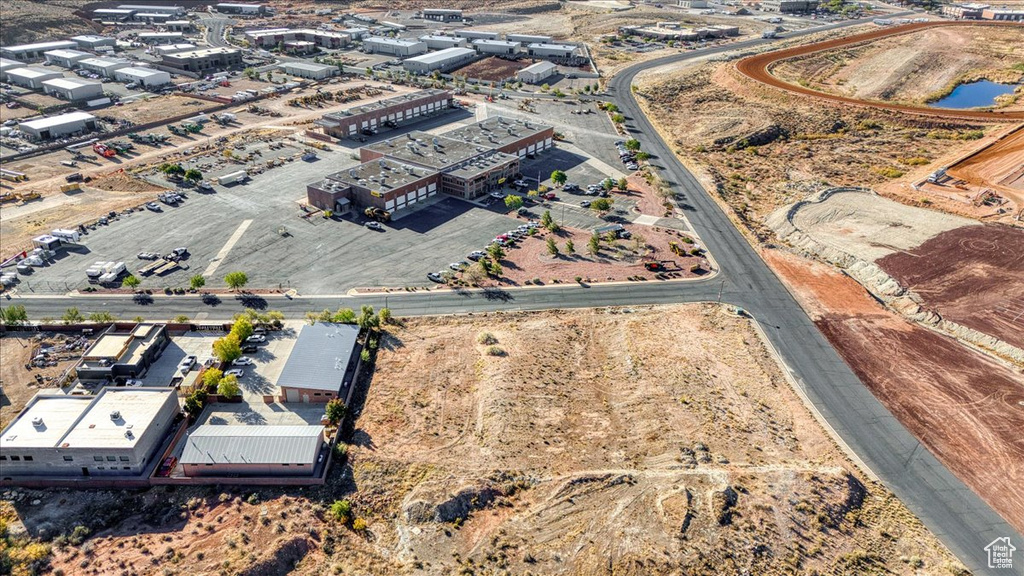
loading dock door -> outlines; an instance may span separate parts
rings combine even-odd
[[[286,389],[286,399],[288,403],[295,402],[299,402],[299,395],[298,390],[289,388],[290,389]]]

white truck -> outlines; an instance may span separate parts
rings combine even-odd
[[[248,179],[248,175],[245,170],[241,170],[218,177],[217,182],[221,185],[230,185],[242,182]]]
[[[51,235],[59,239],[63,242],[70,243],[78,243],[81,237],[79,232],[77,230],[65,229],[55,229],[51,231]]]

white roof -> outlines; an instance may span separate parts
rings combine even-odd
[[[54,447],[88,408],[93,398],[88,396],[65,396],[59,389],[50,391],[40,391],[29,403],[20,415],[4,430],[2,439],[0,439],[0,448],[6,452],[13,448],[31,448]],[[37,427],[31,422],[36,418],[42,418],[42,425]]]
[[[223,47],[215,47],[213,48],[206,48],[177,53],[173,54],[174,58],[199,58],[221,54],[236,54],[240,52],[239,49]]]
[[[492,46],[513,47],[518,47],[519,43],[515,42],[511,42],[499,40],[489,39],[478,39],[471,42],[475,45],[488,45]]]
[[[184,464],[314,464],[324,426],[284,426],[262,425],[243,426],[219,425],[201,425],[188,435],[180,461]]]
[[[151,424],[164,405],[169,395],[176,395],[176,390],[163,388],[112,388],[106,387],[98,394],[92,404],[72,429],[62,440],[62,446],[77,448],[89,447],[120,448],[132,447]],[[116,419],[112,418],[112,412],[118,412],[120,417]]]
[[[309,71],[318,72],[328,69],[337,68],[334,66],[324,64],[301,62],[285,62],[282,66],[286,69],[304,70]]]
[[[184,33],[178,32],[142,32],[138,34],[138,38],[153,38],[176,37],[182,37]]]
[[[72,49],[58,49],[45,52],[44,55],[62,58],[72,58],[82,56],[92,57],[90,53]]]
[[[0,58],[0,68],[19,67],[23,67],[24,63],[14,60],[4,58]]]
[[[387,44],[401,46],[415,46],[421,44],[421,42],[417,40],[411,40],[381,37],[370,37],[363,39],[364,43],[372,43]]]
[[[8,76],[15,76],[30,79],[45,77],[51,77],[55,75],[60,76],[63,74],[58,71],[45,68],[29,67],[24,68],[18,68],[7,71]]]
[[[89,58],[79,62],[80,65],[85,65],[103,67],[118,64],[131,64],[130,60],[119,58],[113,58],[97,57],[95,58]]]
[[[568,50],[576,50],[578,46],[565,44],[543,43],[532,43],[527,46],[530,48],[555,49]]]
[[[40,131],[74,122],[82,122],[90,120],[95,120],[94,116],[85,112],[72,112],[55,116],[20,122],[19,127],[27,127],[35,130]]]
[[[551,62],[547,61],[539,61],[519,71],[521,72],[536,73],[544,73],[556,68],[556,65]]]
[[[431,64],[443,62],[449,59],[458,58],[476,54],[475,51],[469,48],[457,47],[453,47],[406,59],[405,62],[415,62],[427,64]]]
[[[71,38],[71,40],[78,42],[93,42],[115,40],[112,38],[103,36],[95,35],[79,35]]]
[[[53,41],[49,42],[45,42],[10,46],[3,47],[4,49],[17,52],[22,51],[34,51],[50,49],[55,49],[73,47],[77,45],[75,42],[69,41]]]
[[[164,75],[170,75],[166,72],[148,68],[136,67],[128,67],[116,70],[116,74],[124,74],[140,78],[145,78]]]
[[[72,89],[84,86],[100,86],[101,82],[90,81],[77,78],[58,78],[54,79],[48,80],[42,82],[44,86],[61,88],[64,89]]]

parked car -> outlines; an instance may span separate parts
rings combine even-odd
[[[258,347],[252,344],[248,344],[242,347],[242,352],[245,353],[254,353],[258,352]]]
[[[197,361],[197,357],[193,355],[188,355],[179,363],[178,368],[182,374],[186,374],[190,371]]]
[[[244,366],[253,364],[253,360],[248,357],[243,356],[232,361],[232,366]]]
[[[255,334],[248,337],[245,341],[246,343],[255,344],[260,344],[266,342],[266,336],[258,334]]]
[[[468,260],[477,261],[482,258],[486,256],[486,253],[482,251],[474,251],[467,256]]]
[[[436,272],[432,272],[427,274],[427,278],[432,281],[437,283],[441,283],[443,280],[441,274]]]
[[[372,230],[379,231],[384,231],[384,227],[378,222],[374,221],[370,221],[365,224],[366,227]]]
[[[174,468],[178,460],[177,457],[169,456],[162,462],[157,472],[157,476],[167,477]]]
[[[629,170],[634,171],[639,169],[639,165],[635,163],[631,163],[626,165],[626,168]]]
[[[156,212],[160,212],[162,210],[161,209],[160,205],[155,202],[150,202],[146,204],[146,208],[152,211]]]
[[[554,192],[550,192],[543,195],[543,198],[547,200],[557,200],[557,196]]]
[[[506,196],[503,192],[497,191],[495,192],[490,193],[490,197],[497,199],[502,199]]]
[[[585,208],[589,208],[591,204],[591,202],[589,201],[581,201],[580,204],[581,207]]]
[[[466,267],[468,267],[468,263],[466,262],[454,262],[450,264],[449,263],[449,268],[455,271],[458,271]]]
[[[233,376],[237,378],[241,378],[244,374],[244,370],[240,368],[234,368],[226,371],[224,373],[225,376]]]
[[[138,379],[134,379],[128,378],[130,379],[126,379],[125,384],[126,387],[141,387],[143,384],[142,380]]]
[[[563,185],[563,189],[567,191],[578,191],[580,190],[580,186],[578,184],[572,183],[567,183]]]
[[[513,184],[515,187],[519,187],[520,188],[525,187],[528,185],[526,181],[520,179],[514,181]]]

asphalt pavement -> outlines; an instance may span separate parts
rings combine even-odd
[[[717,300],[742,307],[756,318],[809,401],[860,460],[975,574],[1024,575],[1024,557],[1010,569],[988,569],[985,546],[997,538],[1008,537],[1019,550],[1024,550],[1024,538],[935,458],[870,392],[838,355],[781,282],[766,265],[695,178],[679,162],[642,113],[630,89],[634,76],[642,70],[698,57],[759,46],[773,40],[754,39],[720,47],[679,54],[629,67],[610,80],[609,93],[628,119],[630,130],[655,157],[654,163],[682,198],[687,217],[722,269],[718,275],[702,280],[683,282],[644,282],[583,286],[571,285],[467,291],[396,292],[387,294],[285,298],[281,296],[221,296],[218,302],[204,302],[197,296],[154,296],[150,302],[138,303],[130,296],[16,297],[1,304],[24,304],[31,318],[60,317],[66,307],[75,306],[84,313],[107,311],[119,317],[170,318],[186,312],[199,320],[224,320],[247,306],[280,310],[289,317],[301,317],[307,311],[364,305],[387,306],[398,316],[476,313],[503,310],[530,310],[679,303]],[[786,34],[787,38],[864,23],[853,21]],[[978,465],[999,466],[986,461]]]

